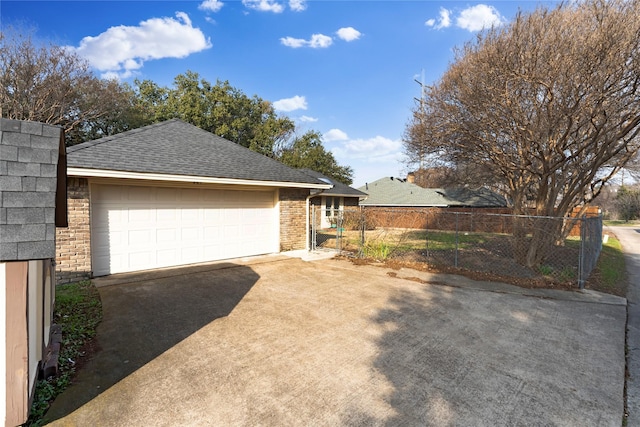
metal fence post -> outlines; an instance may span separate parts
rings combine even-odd
[[[459,229],[458,231],[459,225],[458,227],[459,216],[457,212],[455,214],[455,252],[454,265],[457,269],[458,265],[458,251]]]
[[[430,256],[429,251],[429,211],[424,214],[426,215],[425,228],[425,251],[427,259]]]
[[[364,255],[365,240],[366,224],[366,217],[365,213],[364,208],[363,206],[360,206],[360,218],[359,222],[360,228],[360,237],[359,252],[359,256],[361,259]]]
[[[317,231],[316,226],[316,210],[312,204],[311,209],[311,215],[312,219],[311,230],[311,248],[314,252],[317,248],[317,242],[316,235]]]
[[[580,228],[580,245],[578,265],[578,281],[579,289],[582,290],[584,289],[585,281],[584,273],[585,267],[585,251],[587,231],[586,228],[587,228],[586,217],[584,214],[581,219]]]

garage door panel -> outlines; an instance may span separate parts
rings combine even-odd
[[[203,234],[205,241],[210,242],[219,240],[221,237],[221,231],[220,226],[216,225],[217,226],[205,226],[204,228],[204,232]]]
[[[162,249],[156,251],[157,257],[157,263],[159,267],[165,267],[172,266],[178,256],[178,251],[175,249]]]
[[[134,270],[147,269],[152,268],[156,265],[155,258],[155,254],[150,251],[141,251],[139,252],[130,252],[128,258],[129,264]]]
[[[182,189],[178,194],[178,200],[188,202],[200,202],[202,198],[202,190],[194,189]]]
[[[155,189],[151,187],[139,187],[131,186],[126,188],[125,195],[126,193],[128,201],[137,202],[147,202],[151,201],[155,194]]]
[[[204,262],[202,252],[202,248],[199,246],[193,246],[191,247],[183,247],[181,251],[181,258],[184,259],[189,260],[189,263]]]
[[[98,186],[95,191],[92,191],[92,195],[97,199],[103,203],[107,203],[112,202],[118,203],[122,201],[125,196],[127,196],[127,193],[122,191],[116,186]]]
[[[156,188],[156,200],[161,201],[166,203],[169,202],[176,202],[178,195],[178,189],[174,188]]]
[[[177,217],[177,213],[175,208],[169,208],[161,207],[156,210],[156,220],[160,222],[165,221],[176,221]]]
[[[151,220],[155,220],[155,210],[144,209],[143,207],[136,209],[128,209],[128,220],[131,224],[131,222],[147,222]]]
[[[277,250],[277,219],[274,191],[233,191],[213,189],[201,189],[163,188],[105,185],[92,185],[91,193],[92,199],[91,221],[94,274],[101,275],[113,273],[270,253]]]
[[[168,243],[172,243],[176,242],[177,238],[177,233],[175,228],[168,228],[164,229],[156,229],[156,244]]]
[[[199,218],[199,209],[193,208],[182,208],[180,212],[180,216],[182,221],[197,221]]]
[[[129,230],[128,237],[128,244],[132,246],[142,246],[147,247],[155,243],[155,239],[152,239],[152,231],[148,229],[134,230]]]

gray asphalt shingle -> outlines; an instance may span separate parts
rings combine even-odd
[[[360,205],[367,206],[394,206],[417,207],[428,207],[435,206],[440,207],[461,205],[455,200],[449,199],[443,195],[442,190],[434,189],[426,189],[402,179],[391,177],[385,177],[359,188],[359,190],[366,192],[368,196],[365,200],[360,202]]]
[[[300,183],[313,185],[325,184],[309,175],[192,125],[177,119],[167,121],[73,146],[67,149],[68,167],[120,171],[248,180]]]
[[[455,206],[464,207],[506,207],[507,203],[504,197],[484,187],[475,189],[467,188],[452,188],[448,189],[436,188],[424,188],[400,178],[386,177],[358,188],[368,193],[368,197],[359,203],[364,206],[435,207]]]
[[[367,194],[349,186],[329,177],[319,172],[309,169],[299,169],[309,175],[326,183],[331,183],[334,187],[330,189],[324,190],[317,195],[335,196],[358,197],[362,198],[367,196]]]

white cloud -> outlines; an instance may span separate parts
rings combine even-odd
[[[323,135],[323,139],[328,142],[339,141],[344,141],[348,140],[348,136],[346,133],[339,129],[331,129]]]
[[[282,44],[288,47],[295,48],[299,48],[304,46],[307,45],[307,41],[303,39],[299,39],[291,37],[285,37],[280,39],[281,44]]]
[[[242,4],[246,7],[252,9],[263,12],[267,12],[280,13],[284,11],[284,6],[276,1],[272,0],[242,0]]]
[[[290,9],[296,12],[300,12],[306,10],[307,7],[306,0],[289,0],[289,5]]]
[[[310,48],[326,48],[330,46],[333,42],[333,40],[331,37],[321,34],[313,34],[308,44]]]
[[[359,39],[361,35],[361,33],[352,27],[343,27],[345,28],[340,28],[336,33],[340,39],[344,40],[348,42]]]
[[[81,40],[78,48],[72,48],[81,56],[87,59],[93,67],[104,73],[103,76],[126,78],[142,67],[145,61],[166,58],[183,58],[193,53],[207,49],[212,46],[210,41],[199,28],[194,28],[187,14],[183,12],[176,12],[176,18],[152,18],[142,22],[137,26],[122,26],[112,27],[96,37],[87,36]]]
[[[350,165],[354,170],[354,186],[357,187],[387,176],[400,176],[401,165],[404,158],[401,140],[394,140],[380,136],[366,139],[348,139],[345,133],[336,129],[327,132],[337,131],[343,134],[344,138],[333,144],[335,146],[331,150],[339,164]]]
[[[371,162],[386,161],[391,158],[396,158],[402,147],[401,140],[393,140],[380,136],[376,136],[368,139],[359,139],[349,140],[343,144],[343,150],[349,155],[358,158],[369,159]]]
[[[291,98],[282,99],[274,102],[273,105],[276,110],[281,111],[288,112],[301,109],[303,110],[307,110],[307,103],[305,97],[297,95]]]
[[[481,4],[465,9],[461,12],[456,21],[456,25],[471,32],[475,31],[479,31],[484,28],[488,28],[492,26],[499,26],[505,22],[505,18],[501,16],[497,9],[492,6],[489,6],[484,4]]]
[[[224,5],[222,1],[218,0],[204,0],[198,7],[198,9],[213,12],[218,12],[223,6]]]
[[[288,47],[297,48],[303,47],[318,48],[327,48],[333,43],[333,39],[331,37],[321,34],[313,34],[309,40],[301,39],[290,37],[285,37],[280,39],[280,43]]]
[[[318,120],[318,118],[311,117],[304,115],[302,116],[301,116],[297,119],[301,122],[317,122]]]
[[[433,18],[426,21],[425,25],[432,27],[436,29],[448,28],[451,24],[451,20],[450,15],[451,15],[451,11],[447,9],[441,7],[439,13],[439,17],[437,21]]]
[[[352,139],[341,129],[333,128],[323,134],[323,142],[325,146],[334,156],[339,164],[351,166],[354,171],[354,188],[387,176],[395,176],[400,177],[403,166],[404,155],[402,151],[402,143],[400,139],[394,140],[380,136],[364,139]]]

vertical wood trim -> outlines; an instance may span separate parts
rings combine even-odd
[[[28,344],[26,310],[27,306],[28,262],[11,262],[6,264],[6,388],[7,392],[6,403],[6,414],[5,425],[12,426],[23,424],[26,420],[28,412]]]
[[[29,379],[28,388],[29,397],[37,379],[39,364],[43,350],[42,344],[43,340],[43,333],[42,320],[43,314],[42,310],[43,292],[43,260],[30,260],[29,262],[27,299],[28,297],[28,309],[27,313],[28,321],[28,375]]]
[[[0,382],[0,422],[5,423],[6,418],[7,386],[6,382],[7,376],[7,371],[6,356],[7,352],[6,335],[6,300],[7,278],[6,273],[7,267],[6,263],[0,262],[0,378],[4,378],[6,380]],[[1,403],[5,401],[5,405]]]
[[[43,322],[43,335],[44,340],[43,345],[45,349],[49,345],[50,341],[53,305],[52,297],[53,291],[53,279],[52,281],[53,273],[53,266],[51,260],[49,259],[44,261],[43,269],[44,281]],[[42,354],[40,358],[44,358],[45,354]]]

